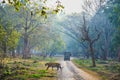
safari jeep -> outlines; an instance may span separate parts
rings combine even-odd
[[[69,52],[65,52],[64,55],[64,61],[68,60],[69,62],[70,60],[71,53]]]

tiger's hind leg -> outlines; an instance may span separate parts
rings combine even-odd
[[[57,70],[59,70],[59,67],[57,67]]]
[[[53,67],[52,65],[52,69],[53,71]]]
[[[62,70],[62,68],[63,67],[59,66],[58,65],[57,70]]]
[[[59,66],[61,67],[59,67],[62,72],[63,67]]]

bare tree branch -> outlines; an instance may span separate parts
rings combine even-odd
[[[92,44],[100,38],[101,32],[100,32],[95,39],[92,40]]]

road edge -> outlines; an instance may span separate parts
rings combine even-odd
[[[99,80],[103,80],[102,79],[98,73],[90,70],[79,65],[72,60],[71,60],[74,65],[80,69],[81,69],[92,76],[93,76],[99,79]]]

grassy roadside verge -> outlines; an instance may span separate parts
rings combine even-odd
[[[34,57],[31,59],[25,59],[15,58],[13,59],[7,58],[4,60],[4,64],[3,68],[1,65],[0,72],[0,80],[55,80],[57,79],[56,75],[57,77],[57,72],[56,70],[52,70],[51,68],[48,70],[46,70],[45,63],[47,62],[51,62],[55,61],[55,59],[45,58],[47,59],[43,60],[38,57]]]
[[[98,60],[96,61],[97,67],[92,67],[92,65],[91,67],[92,63],[90,59],[75,59],[71,61],[73,62],[73,63],[80,68],[89,73],[96,76],[97,75],[101,75],[99,76],[103,79],[101,80],[120,80],[119,74],[120,70],[120,63],[111,61],[104,61]]]

